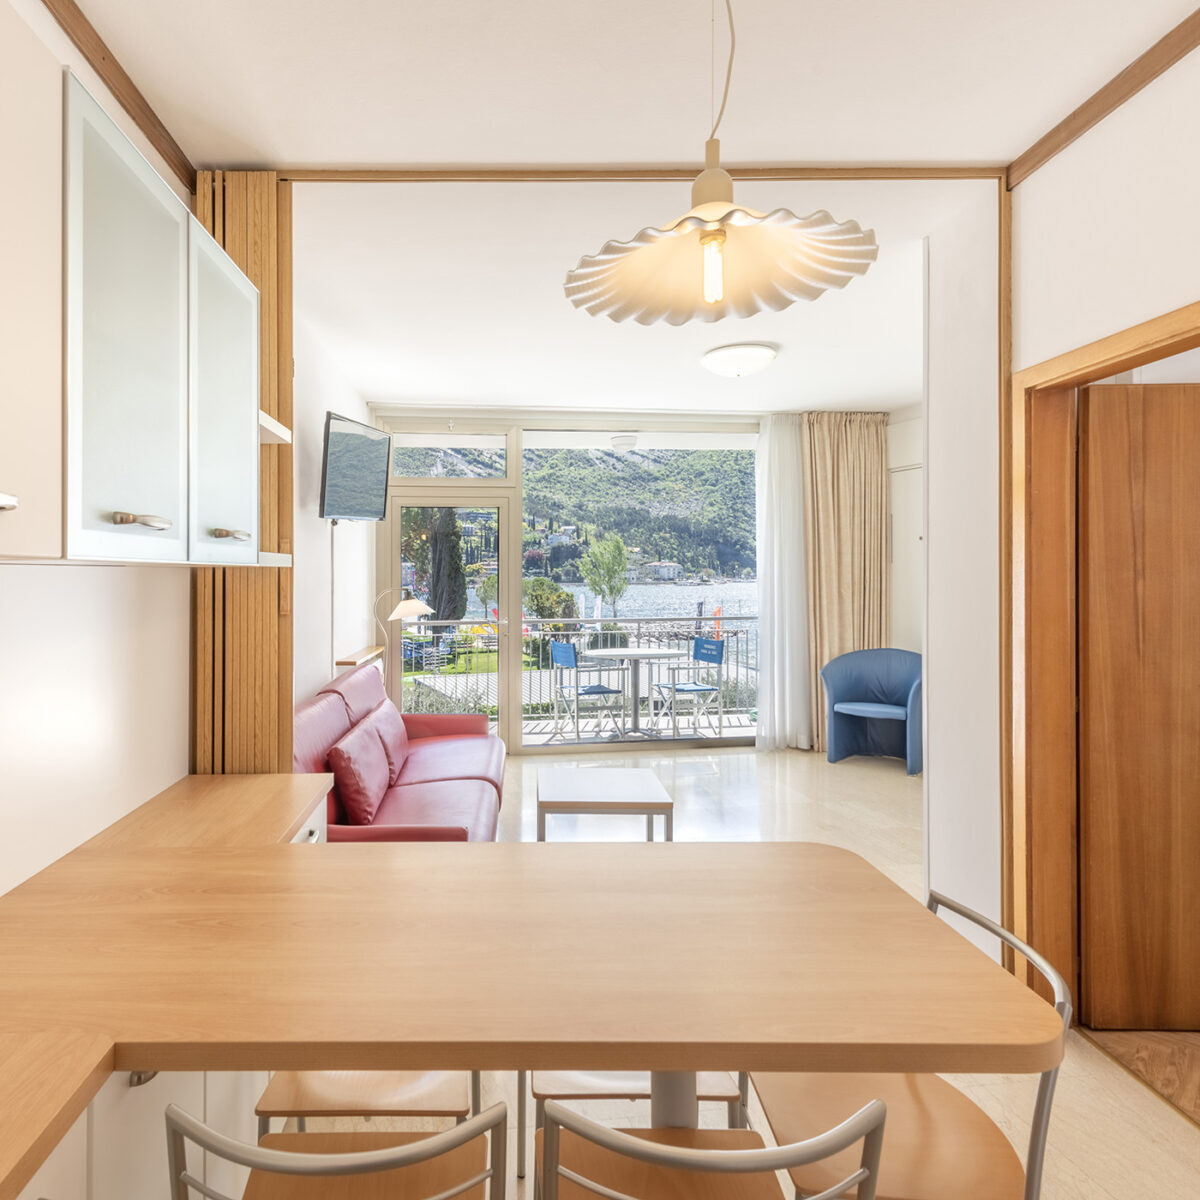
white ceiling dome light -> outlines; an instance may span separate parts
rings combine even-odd
[[[620,322],[631,319],[644,326],[662,320],[676,326],[692,320],[715,321],[729,316],[745,318],[765,309],[782,310],[798,299],[816,299],[828,288],[844,288],[854,277],[864,274],[878,255],[874,230],[864,230],[855,221],[838,222],[825,210],[801,218],[781,207],[767,214],[733,203],[733,178],[721,168],[717,135],[728,96],[735,46],[731,0],[725,0],[731,36],[723,99],[705,147],[705,168],[692,184],[692,209],[666,225],[643,229],[628,242],[609,240],[596,255],[584,256],[567,275],[563,290],[576,308]]]
[[[777,347],[766,343],[741,343],[714,347],[701,356],[701,365],[714,374],[729,378],[738,378],[754,374],[769,366],[777,357]]]
[[[626,453],[631,451],[637,446],[637,438],[636,434],[630,433],[618,433],[611,436],[611,444],[615,453]]]

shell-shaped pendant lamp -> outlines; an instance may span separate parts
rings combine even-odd
[[[838,222],[825,210],[801,218],[782,208],[765,214],[733,203],[732,177],[719,167],[719,140],[711,137],[706,144],[706,168],[692,184],[692,209],[669,225],[644,229],[628,242],[608,241],[596,255],[584,256],[566,278],[564,291],[574,306],[619,322],[631,319],[646,326],[662,320],[676,326],[692,320],[717,321],[729,316],[746,317],[764,309],[782,310],[798,299],[815,299],[829,288],[842,288],[854,277],[864,274],[879,253],[873,230],[864,230],[854,221]]]

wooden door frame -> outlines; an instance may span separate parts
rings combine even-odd
[[[1003,916],[1005,924],[1048,956],[1077,990],[1078,980],[1077,788],[1074,739],[1044,736],[1046,731],[1075,721],[1077,662],[1074,617],[1074,555],[1060,552],[1075,545],[1073,482],[1069,504],[1056,462],[1061,463],[1066,437],[1075,442],[1075,411],[1065,398],[1073,389],[1200,346],[1200,301],[1015,373],[1002,396],[1002,519],[1003,719],[1002,842]]]

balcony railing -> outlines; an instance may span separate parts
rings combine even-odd
[[[677,651],[679,658],[641,664],[637,701],[639,736],[670,738],[674,735],[662,694],[655,685],[669,681],[668,665],[685,666],[691,662],[692,643],[695,637],[718,638],[726,645],[720,675],[721,722],[695,721],[681,711],[679,738],[739,738],[752,734],[756,720],[759,658],[757,616],[716,617],[611,617],[600,621],[524,618],[521,633],[521,722],[523,745],[575,744],[575,723],[563,721],[561,703],[556,716],[557,672],[551,667],[551,640],[574,644],[580,664],[587,664],[589,650],[637,647]],[[458,621],[422,621],[415,631],[393,640],[393,652],[403,659],[403,708],[410,712],[483,712],[495,723],[503,694],[498,669],[498,623],[469,618]],[[578,742],[620,740],[633,734],[631,673],[605,659],[603,669],[588,676],[626,692],[623,732],[619,737],[613,721],[590,711],[580,719]],[[715,671],[700,667],[705,678],[716,683]]]

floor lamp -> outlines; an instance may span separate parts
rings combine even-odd
[[[383,635],[384,641],[384,658],[383,663],[385,688],[387,683],[390,657],[390,640],[387,626],[394,621],[412,620],[429,614],[434,611],[430,606],[420,599],[413,597],[409,589],[391,588],[383,591],[376,597],[373,607],[373,613]],[[403,590],[403,597],[384,621],[380,619],[377,608],[379,600],[393,592]],[[397,707],[402,707],[403,691],[401,686],[401,704]],[[403,631],[403,624],[401,630],[401,638]]]

